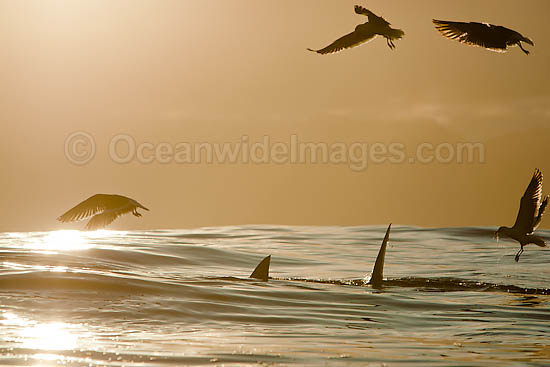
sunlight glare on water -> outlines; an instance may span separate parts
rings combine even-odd
[[[62,322],[49,322],[51,323],[37,324],[21,330],[22,346],[26,348],[44,350],[69,350],[74,348],[77,346],[78,336],[70,331],[70,325]]]
[[[4,319],[0,321],[0,324],[6,327],[17,327],[17,336],[13,338],[16,343],[20,344],[21,347],[31,349],[46,351],[69,350],[77,347],[78,336],[70,330],[75,326],[62,322],[52,322],[42,323],[21,317],[11,312],[3,312]]]
[[[52,231],[45,235],[44,237],[32,239],[25,247],[36,250],[59,251],[84,250],[93,247],[88,241],[87,236],[82,232],[74,230],[60,230],[58,231]]]
[[[48,232],[43,236],[33,238],[26,240],[25,248],[34,250],[57,251],[76,251],[85,250],[95,247],[91,240],[96,240],[111,237],[119,232],[114,231],[102,230],[91,231],[65,230],[59,230]],[[10,234],[15,238],[19,238],[18,234]]]

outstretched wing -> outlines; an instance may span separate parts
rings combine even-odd
[[[539,207],[544,211],[546,204],[542,208],[541,204],[543,176],[540,170],[536,169],[530,182],[520,202],[520,207],[516,221],[513,228],[520,230],[523,233],[530,234],[534,232],[536,219],[538,221],[539,211]]]
[[[369,22],[380,22],[389,25],[390,23],[386,21],[383,17],[378,16],[369,10],[358,5],[355,5],[355,13],[358,14],[367,16],[369,18]]]
[[[102,194],[96,194],[85,200],[66,212],[62,215],[56,219],[62,222],[69,222],[82,220],[94,215],[103,211],[107,208],[109,204],[108,195]]]
[[[124,214],[132,211],[136,206],[128,205],[127,207],[116,210],[111,211],[107,211],[103,213],[95,215],[87,224],[86,227],[88,230],[92,230],[101,229],[112,223],[116,219],[120,216]]]
[[[474,22],[460,22],[436,20],[434,18],[433,22],[437,30],[446,38],[458,41],[465,44],[480,46],[489,49],[499,51],[505,51],[507,47],[507,33],[512,31],[504,27],[490,25],[490,24]]]
[[[544,200],[542,202],[539,208],[537,217],[534,224],[533,231],[535,231],[538,227],[541,221],[542,221],[542,217],[544,213],[548,203],[549,198],[547,195]]]
[[[103,228],[111,223],[120,216],[133,211],[136,216],[142,216],[134,210],[138,208],[148,209],[140,204],[136,201],[127,197],[121,195],[103,194],[96,194],[82,202],[56,219],[62,222],[68,222],[81,220],[93,216],[91,220],[87,223],[86,228],[91,230]]]
[[[309,49],[307,50],[321,54],[335,53],[344,49],[355,47],[371,40],[377,35],[373,32],[365,31],[363,26],[363,31],[359,32],[355,31],[342,37],[338,39],[328,46],[322,49],[317,50]]]

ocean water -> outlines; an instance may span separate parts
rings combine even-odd
[[[550,366],[550,250],[528,245],[518,264],[513,260],[519,246],[511,241],[496,242],[492,237],[494,228],[425,229],[401,226],[392,228],[385,266],[383,287],[376,289],[364,284],[374,264],[386,227],[332,227],[238,226],[186,230],[11,233],[0,233],[0,365],[43,366],[180,366],[184,365],[245,366]],[[258,262],[271,253],[271,279],[267,282],[247,279]],[[550,232],[540,231],[547,238]]]

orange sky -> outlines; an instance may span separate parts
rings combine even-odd
[[[419,2],[374,0],[362,4],[407,33],[392,52],[383,39],[334,55],[322,56],[305,51],[307,47],[320,49],[367,19],[353,13],[354,1],[163,0],[0,1],[0,41],[3,50],[0,71],[0,119],[4,127],[0,139],[0,162],[3,166],[1,200],[4,211],[0,231],[28,231],[83,227],[84,223],[60,224],[54,218],[93,193],[115,193],[131,196],[152,210],[139,219],[128,215],[114,223],[110,229],[179,228],[236,224],[366,225],[392,223],[427,226],[512,225],[524,190],[535,167],[550,175],[550,110],[548,1],[471,0],[458,2],[426,0]],[[206,142],[213,144],[238,141],[245,135],[254,143],[269,135],[271,141],[288,142],[293,134],[302,142],[338,143],[400,143],[412,152],[419,143],[483,143],[486,163],[372,163],[357,173],[347,164],[252,164],[115,163],[109,156],[109,143],[116,134],[129,134],[138,143]],[[444,39],[431,25],[431,19],[485,21],[510,27],[535,40],[529,57],[517,47],[502,55]],[[85,131],[95,139],[96,155],[90,163],[77,167],[64,156],[65,138],[76,131]],[[548,218],[542,226],[550,228]]]

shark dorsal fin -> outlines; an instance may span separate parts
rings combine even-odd
[[[373,286],[381,286],[383,279],[383,272],[386,250],[387,244],[389,240],[389,236],[391,228],[391,223],[387,229],[385,236],[379,251],[371,276],[369,283]]]
[[[271,255],[269,255],[266,257],[259,263],[250,276],[250,278],[252,278],[259,279],[264,281],[268,281],[269,277],[269,271],[270,261]]]

